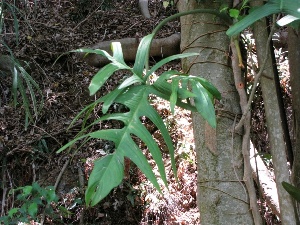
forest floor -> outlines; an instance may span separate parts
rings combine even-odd
[[[141,38],[151,32],[158,22],[176,11],[172,8],[164,8],[159,0],[150,1],[151,19],[146,19],[141,16],[136,0],[116,1],[72,1],[42,1],[35,5],[33,1],[27,1],[28,5],[18,5],[22,14],[19,18],[19,39],[17,45],[14,33],[13,16],[9,14],[6,20],[6,32],[3,39],[18,59],[25,60],[31,64],[30,74],[39,85],[43,95],[36,94],[37,102],[44,101],[42,108],[35,120],[25,129],[25,114],[21,102],[14,108],[10,100],[12,77],[1,78],[0,125],[0,147],[2,164],[1,216],[5,215],[11,208],[21,206],[24,202],[16,200],[14,195],[9,194],[14,188],[31,185],[36,181],[41,187],[57,185],[56,192],[59,198],[58,203],[52,206],[54,211],[45,217],[45,224],[199,224],[199,214],[196,204],[196,189],[197,183],[196,166],[190,112],[177,109],[175,115],[172,115],[166,102],[159,99],[153,99],[153,105],[157,109],[168,126],[176,148],[176,155],[179,183],[176,182],[170,170],[169,155],[163,151],[163,155],[170,183],[169,190],[163,189],[164,195],[160,195],[140,171],[131,162],[126,179],[95,207],[84,208],[82,186],[86,186],[88,177],[91,170],[92,161],[113,150],[112,143],[105,141],[90,141],[79,148],[80,143],[71,150],[56,154],[57,150],[75,137],[80,130],[81,124],[68,129],[73,118],[87,105],[96,99],[88,95],[88,86],[91,79],[98,70],[81,61],[73,54],[66,55],[55,62],[60,55],[69,51],[98,43],[102,41],[130,37]],[[105,94],[115,88],[124,74],[120,72],[114,75],[99,92]],[[157,36],[166,37],[179,31],[180,25],[177,20],[166,25]],[[180,62],[176,61],[161,69],[162,72],[171,68],[180,69]],[[152,130],[153,136],[160,142],[158,132],[149,124],[148,129]],[[102,128],[113,128],[115,124],[108,122],[101,122]],[[100,110],[95,110],[92,114],[93,119],[101,116]],[[1,54],[9,54],[3,45],[0,49]],[[69,212],[62,212],[60,206],[65,207]],[[144,152],[150,160],[149,153],[145,147]],[[84,184],[78,182],[84,175]],[[154,172],[157,173],[157,168],[153,167]]]

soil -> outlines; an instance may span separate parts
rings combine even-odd
[[[5,18],[5,29],[2,37],[17,59],[30,63],[29,73],[39,86],[41,92],[34,88],[37,105],[41,107],[39,112],[33,116],[33,122],[25,125],[25,110],[19,94],[18,103],[14,108],[11,89],[12,76],[1,76],[0,94],[0,148],[2,164],[1,183],[1,216],[6,215],[11,208],[21,205],[9,192],[18,187],[30,185],[37,181],[42,187],[57,185],[56,192],[59,198],[58,202],[52,206],[54,213],[45,216],[44,224],[193,224],[199,224],[199,213],[196,206],[196,164],[193,141],[190,113],[184,110],[177,109],[175,115],[171,114],[167,103],[160,99],[153,99],[153,105],[168,124],[176,150],[179,183],[177,183],[170,168],[169,157],[162,147],[165,165],[168,171],[169,189],[164,188],[162,196],[133,164],[128,160],[125,169],[126,179],[96,206],[87,208],[84,205],[84,190],[95,159],[101,157],[103,152],[111,152],[114,148],[113,143],[106,141],[91,141],[87,143],[79,143],[70,150],[57,154],[56,151],[75,137],[81,129],[83,120],[68,128],[72,120],[82,109],[97,98],[109,92],[116,87],[124,75],[122,71],[115,74],[100,91],[96,96],[89,96],[88,87],[90,80],[100,68],[94,68],[81,61],[73,54],[61,55],[69,51],[94,44],[106,40],[112,40],[127,37],[142,37],[150,33],[161,20],[177,11],[172,7],[164,8],[160,0],[150,0],[151,19],[142,18],[136,0],[117,1],[71,0],[69,1],[24,1],[16,6],[19,10],[18,16],[19,28],[15,30],[13,13],[8,13]],[[166,37],[180,30],[179,21],[173,21],[164,27],[157,37]],[[161,143],[159,134],[146,119],[145,124],[159,144]],[[122,125],[104,121],[100,128],[117,128]],[[179,61],[168,64],[161,72],[171,68],[181,70]],[[96,108],[91,114],[89,121],[101,116],[100,108]],[[10,55],[5,45],[0,45],[1,54]],[[145,155],[151,160],[147,147],[140,145]],[[39,215],[35,222],[39,222],[43,216],[43,212],[40,208]],[[69,210],[69,214],[63,213],[60,209],[60,205]],[[110,112],[120,109],[116,106]],[[152,170],[158,174],[155,165]],[[29,102],[32,107],[36,102]],[[151,59],[152,63],[158,59]]]

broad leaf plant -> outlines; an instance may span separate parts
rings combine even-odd
[[[85,197],[86,204],[93,206],[107,196],[111,190],[122,182],[124,175],[124,158],[126,157],[136,164],[140,169],[159,191],[161,190],[156,177],[153,172],[152,168],[132,137],[135,136],[145,143],[158,167],[161,179],[167,187],[167,181],[166,174],[160,149],[150,133],[142,123],[140,117],[147,117],[161,132],[163,138],[168,148],[170,154],[173,171],[176,177],[176,171],[173,142],[162,119],[158,113],[151,105],[149,99],[149,95],[155,95],[169,101],[173,113],[176,105],[192,111],[198,111],[207,121],[212,127],[216,127],[216,122],[213,101],[214,98],[220,99],[221,95],[215,87],[204,79],[172,70],[165,72],[154,82],[149,82],[150,75],[162,66],[172,60],[199,55],[196,53],[189,53],[174,55],[166,58],[160,61],[150,69],[147,69],[148,59],[148,54],[154,34],[152,33],[141,40],[137,53],[135,62],[133,68],[129,67],[124,61],[121,44],[113,41],[112,46],[113,56],[102,50],[79,49],[73,52],[81,52],[99,54],[108,58],[112,62],[104,67],[93,77],[89,86],[90,95],[94,95],[105,83],[114,72],[118,70],[127,70],[131,73],[130,77],[126,79],[115,89],[83,109],[76,117],[73,122],[77,121],[80,117],[90,113],[93,108],[102,102],[102,117],[92,122],[87,128],[105,120],[120,120],[125,125],[120,129],[115,129],[99,130],[81,135],[62,147],[58,152],[65,150],[76,142],[82,139],[102,139],[113,141],[115,145],[115,151],[112,153],[98,159],[94,163],[94,168],[90,175]],[[128,108],[128,112],[108,114],[108,108],[115,103],[122,104]],[[193,104],[190,103],[193,98]]]

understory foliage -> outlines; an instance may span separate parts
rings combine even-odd
[[[3,222],[5,224],[17,224],[23,222],[29,223],[31,220],[35,220],[38,216],[39,212],[40,214],[43,209],[45,214],[52,216],[55,214],[51,206],[51,204],[58,202],[58,198],[53,187],[50,186],[45,188],[40,187],[38,183],[34,182],[31,186],[19,187],[12,190],[10,194],[13,195],[20,193],[16,197],[16,201],[22,205],[20,208],[14,208],[10,209],[7,216],[0,217],[0,222]]]
[[[80,49],[74,52],[84,52],[88,54],[99,54],[108,58],[112,62],[100,70],[93,78],[89,87],[90,95],[94,95],[114,72],[121,69],[129,71],[131,75],[121,83],[119,87],[96,101],[82,110],[73,122],[74,124],[82,115],[86,120],[89,114],[98,104],[103,103],[102,108],[103,116],[84,128],[76,138],[61,148],[58,153],[71,146],[80,139],[87,141],[92,138],[109,140],[115,142],[115,151],[95,161],[93,170],[89,178],[85,199],[87,205],[93,206],[103,199],[111,190],[122,182],[124,175],[124,158],[126,157],[133,161],[159,191],[160,187],[151,167],[146,158],[135,142],[133,136],[137,137],[146,144],[153,158],[157,165],[162,180],[166,186],[167,184],[166,174],[160,150],[157,144],[150,133],[142,123],[140,117],[147,117],[161,132],[163,138],[169,150],[173,172],[177,178],[174,154],[174,149],[172,140],[162,119],[157,112],[150,104],[149,99],[149,95],[154,95],[170,101],[171,110],[174,111],[175,105],[179,106],[186,109],[199,112],[208,122],[212,127],[216,127],[216,121],[214,113],[213,98],[221,99],[221,95],[215,87],[204,79],[197,77],[185,74],[172,70],[165,72],[154,82],[150,82],[150,76],[158,69],[166,63],[172,60],[197,55],[197,53],[188,53],[171,56],[160,61],[150,69],[148,69],[148,53],[154,34],[151,34],[142,39],[138,49],[135,63],[132,69],[125,63],[120,43],[112,43],[113,57],[104,51],[100,50]],[[120,129],[116,129],[100,130],[82,135],[87,129],[103,120],[116,120],[120,121],[125,125]],[[123,113],[119,113],[107,114],[109,108],[113,103],[117,103],[127,107],[128,111]],[[194,100],[194,104],[190,103],[192,97]]]
[[[37,96],[42,96],[42,93],[40,87],[26,70],[29,66],[26,61],[21,61],[17,60],[13,53],[11,49],[6,43],[3,38],[1,38],[0,45],[4,46],[10,55],[0,55],[0,63],[2,64],[0,67],[0,81],[1,77],[12,76],[12,84],[11,93],[13,100],[13,104],[15,108],[19,106],[20,102],[25,111],[25,130],[26,130],[30,122],[34,122],[37,118],[43,104],[43,102],[37,100]],[[16,43],[18,46],[19,42],[19,23],[17,17],[22,17],[22,13],[17,6],[9,1],[2,1],[0,4],[0,35],[5,35],[7,27],[11,26],[14,31]],[[0,100],[0,107],[1,105],[1,98]]]

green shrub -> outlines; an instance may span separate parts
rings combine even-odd
[[[40,187],[38,183],[35,182],[30,186],[19,187],[10,191],[9,195],[14,195],[18,193],[15,204],[21,206],[17,208],[13,208],[9,210],[7,215],[0,218],[0,222],[7,224],[16,224],[19,222],[25,222],[27,223],[31,221],[39,221],[38,215],[44,213],[44,216],[55,217],[54,212],[51,206],[51,203],[58,203],[58,198],[55,193],[54,187],[49,186],[44,188]]]

